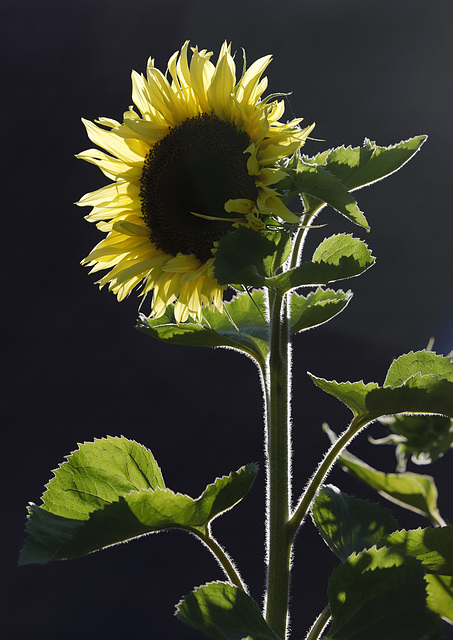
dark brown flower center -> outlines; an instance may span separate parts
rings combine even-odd
[[[238,214],[225,212],[224,205],[229,199],[244,198],[256,201],[258,194],[254,177],[249,175],[247,169],[248,154],[243,153],[251,143],[248,135],[231,124],[211,115],[205,114],[185,121],[181,125],[170,130],[164,138],[155,144],[146,157],[141,178],[140,200],[143,219],[151,231],[151,240],[161,249],[168,254],[176,256],[178,252],[185,254],[195,254],[198,259],[205,263],[212,255],[211,250],[215,241],[220,240],[233,226],[227,221],[208,220],[195,216],[191,212],[211,217],[237,218]]]

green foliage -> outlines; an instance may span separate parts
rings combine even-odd
[[[311,514],[316,527],[331,550],[344,562],[351,553],[361,551],[366,548],[371,547],[384,537],[384,535],[389,534],[397,529],[397,523],[389,511],[376,504],[347,495],[334,486],[326,485],[319,492],[312,506]]]
[[[423,568],[420,562],[415,559],[386,548],[378,549],[372,548],[351,556],[333,572],[328,589],[329,598],[332,615],[332,624],[328,637],[338,640],[433,640],[442,637],[440,630],[440,620],[437,615],[429,610],[426,605],[426,587]]]
[[[328,321],[340,313],[345,309],[352,297],[352,292],[335,291],[328,289],[319,288],[315,291],[310,293],[305,297],[297,294],[293,294],[291,300],[291,308],[290,329],[291,333],[297,333],[320,325]]]
[[[441,414],[453,417],[453,364],[450,359],[427,351],[422,351],[403,355],[395,360],[390,367],[383,387],[379,387],[377,383],[339,383],[335,381],[328,381],[309,374],[316,385],[343,402],[349,407],[358,421],[365,424],[385,415],[402,413]]]
[[[355,223],[369,230],[367,221],[347,187],[343,182],[319,164],[308,162],[304,159],[296,159],[284,169],[288,174],[287,180],[279,184],[279,189],[288,191],[287,200],[298,194],[303,196],[307,213],[312,214],[326,203]]]
[[[286,169],[290,174],[282,188],[289,190],[288,199],[299,193],[302,197],[306,213],[306,221],[311,218],[327,203],[357,224],[368,228],[367,222],[359,210],[354,206],[355,202],[348,199],[345,192],[355,190],[381,179],[393,173],[403,166],[421,147],[427,136],[418,136],[387,147],[380,147],[366,138],[362,147],[341,147],[325,151],[313,157],[304,156],[300,159],[295,156]]]
[[[230,302],[225,302],[225,313],[221,314],[216,311],[205,310],[204,315],[204,322],[200,324],[192,320],[179,324],[175,321],[173,313],[169,308],[164,316],[154,320],[147,318],[143,315],[139,316],[137,328],[144,333],[158,340],[175,344],[182,344],[195,346],[228,347],[241,351],[253,357],[260,365],[264,364],[269,348],[269,329],[265,314],[264,292],[260,290],[254,290],[249,293],[237,293]]]
[[[244,640],[250,636],[254,640],[280,640],[266,623],[256,602],[242,590],[223,582],[215,582],[197,588],[178,603],[176,614],[180,620],[204,633],[208,637],[217,640]]]
[[[266,279],[266,285],[284,292],[303,286],[312,286],[349,278],[356,276],[364,272],[374,264],[375,260],[367,246],[363,241],[348,234],[337,234],[323,240],[315,251],[311,262],[305,262],[274,277]]]
[[[422,564],[427,572],[442,575],[453,576],[453,526],[445,526],[443,527],[396,531],[383,537],[379,542],[377,546],[390,548],[400,550],[409,556],[417,558]]]
[[[387,437],[377,440],[373,440],[373,444],[391,444],[396,445],[396,455],[398,462],[398,470],[404,471],[409,458],[416,464],[424,464],[431,463],[442,457],[453,445],[453,419],[443,416],[433,415],[423,416],[425,415],[411,416],[401,415],[403,416],[390,416],[382,418],[378,421],[388,427],[393,433]]]
[[[80,445],[55,472],[42,498],[42,506],[31,505],[27,527],[28,538],[20,556],[20,564],[43,563],[53,560],[79,557],[96,550],[148,533],[170,528],[183,528],[203,536],[209,535],[209,525],[215,517],[231,508],[250,490],[257,472],[257,465],[249,465],[209,485],[198,499],[175,493],[165,487],[160,471],[151,453],[144,447],[123,438],[108,438]]]
[[[264,234],[242,226],[221,239],[215,253],[214,270],[215,278],[220,285],[227,285],[232,283],[260,287],[264,286],[266,277],[272,277],[280,266],[286,261],[291,249],[291,235],[286,231]]]
[[[408,472],[402,473],[386,473],[373,468],[348,452],[344,450],[339,458],[340,463],[354,476],[377,491],[383,497],[407,509],[428,517],[435,525],[443,522],[437,507],[437,489],[434,479],[430,476]]]
[[[427,583],[427,602],[428,608],[440,615],[444,620],[453,625],[453,577],[434,574],[428,574],[424,577]]]

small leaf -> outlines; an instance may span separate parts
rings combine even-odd
[[[214,582],[197,588],[178,603],[176,610],[176,616],[184,623],[199,630],[207,636],[216,640],[244,640],[250,636],[254,640],[280,640],[265,621],[256,602],[242,590],[223,582]]]
[[[335,381],[328,381],[309,374],[316,385],[346,404],[360,421],[366,424],[382,416],[402,413],[439,414],[453,417],[453,365],[449,359],[430,352],[422,351],[403,355],[392,363],[383,387],[379,387],[376,383],[339,383]]]
[[[266,279],[266,285],[285,291],[302,286],[310,286],[327,283],[356,276],[364,272],[374,264],[375,260],[367,246],[363,241],[348,234],[338,234],[324,239],[314,252],[312,262],[307,262],[274,277]]]
[[[251,356],[260,364],[264,364],[269,348],[269,330],[265,314],[264,292],[260,290],[254,290],[249,293],[239,293],[234,296],[231,301],[225,303],[226,313],[222,314],[217,311],[204,310],[203,314],[204,320],[202,324],[190,320],[184,323],[176,324],[172,310],[168,308],[165,315],[155,320],[150,319],[140,314],[137,325],[138,329],[156,339],[174,344],[181,344],[195,346],[228,347],[241,351]]]
[[[392,550],[371,548],[358,554],[353,554],[333,572],[328,589],[332,618],[332,624],[328,637],[337,640],[425,640],[433,640],[441,637],[439,617],[426,608],[426,586],[423,567],[416,559],[403,556]]]
[[[442,521],[437,506],[437,498],[438,494],[434,479],[430,476],[417,474],[409,472],[401,473],[384,473],[373,468],[348,452],[344,450],[339,458],[340,463],[354,476],[375,490],[386,499],[405,508],[427,517],[434,523],[439,525]]]
[[[389,511],[376,504],[347,495],[332,485],[325,485],[319,492],[312,506],[312,518],[321,535],[331,550],[344,562],[351,553],[361,551],[376,544],[384,535],[389,534],[397,529],[397,523]]]
[[[397,468],[399,472],[406,469],[407,460],[411,459],[414,463],[419,465],[430,464],[443,456],[447,451],[453,447],[453,419],[445,416],[433,415],[398,415],[382,417],[379,421],[390,429],[392,433],[384,438],[372,441],[375,445],[386,444],[396,445],[396,455],[398,463]]]
[[[427,573],[432,573],[443,575],[453,576],[453,526],[445,526],[443,527],[395,531],[383,537],[378,543],[378,547],[386,547],[403,551],[407,555],[417,558],[423,565]]]
[[[298,194],[303,195],[305,203],[309,203],[306,208],[309,215],[314,213],[326,203],[356,224],[369,229],[365,216],[360,210],[355,200],[350,194],[348,189],[338,178],[318,164],[310,163],[300,159],[290,164],[284,169],[288,176],[284,182],[279,183],[279,190],[288,190],[287,200]]]
[[[293,294],[291,300],[291,324],[290,329],[291,333],[295,333],[309,329],[320,325],[328,321],[337,315],[346,308],[353,295],[351,291],[345,292],[319,288],[315,291],[310,293],[305,297],[297,294]]]
[[[428,591],[427,602],[428,608],[438,614],[447,622],[453,626],[453,577],[433,574],[428,574],[424,577],[427,582],[427,593]]]
[[[257,472],[257,465],[249,465],[209,485],[197,500],[165,488],[160,471],[151,453],[140,445],[122,438],[106,438],[81,445],[56,471],[43,496],[43,506],[31,505],[27,525],[28,536],[18,564],[43,563],[53,560],[79,557],[94,551],[144,534],[169,528],[185,528],[203,535],[208,535],[210,522],[218,515],[234,506],[250,490]]]
[[[321,165],[344,184],[348,190],[352,191],[373,183],[397,171],[417,153],[428,136],[418,136],[387,147],[378,146],[366,138],[362,147],[341,147],[324,152],[312,158],[303,157],[305,162]]]

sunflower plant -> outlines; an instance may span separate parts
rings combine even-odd
[[[170,58],[165,75],[149,59],[145,75],[132,74],[132,102],[121,121],[106,118],[84,123],[93,147],[77,156],[99,167],[109,183],[83,196],[77,205],[92,208],[87,217],[104,236],[82,263],[103,274],[98,281],[122,300],[135,289],[142,298],[137,328],[157,340],[177,344],[231,348],[253,359],[259,371],[265,405],[266,541],[266,586],[262,601],[254,600],[236,564],[212,533],[212,521],[242,500],[251,488],[259,468],[253,463],[211,482],[197,499],[168,489],[160,468],[149,449],[124,437],[109,437],[83,443],[55,470],[38,505],[30,504],[27,525],[28,536],[20,557],[21,564],[80,557],[91,552],[147,533],[176,528],[190,531],[213,553],[224,573],[181,599],[176,608],[178,618],[212,639],[286,640],[289,636],[289,589],[295,536],[308,515],[339,562],[327,586],[328,604],[308,631],[306,638],[426,640],[442,637],[442,620],[453,625],[453,528],[439,514],[435,481],[429,476],[406,472],[405,461],[412,454],[416,462],[426,462],[447,452],[453,440],[453,361],[428,350],[402,355],[392,363],[383,384],[329,381],[310,374],[313,383],[348,406],[353,419],[339,437],[325,424],[331,444],[319,465],[307,470],[308,482],[303,492],[292,486],[290,429],[291,387],[290,344],[293,335],[326,323],[346,308],[353,292],[330,288],[331,283],[355,277],[372,267],[375,258],[363,240],[349,233],[327,234],[311,256],[304,255],[304,242],[320,210],[327,205],[358,227],[368,231],[368,223],[351,192],[396,172],[422,147],[423,135],[384,148],[367,139],[361,147],[343,146],[310,156],[302,152],[315,124],[301,128],[301,118],[285,121],[282,95],[263,96],[268,86],[265,71],[272,56],[261,58],[238,73],[231,47],[224,43],[214,64],[211,53],[186,44]],[[432,526],[404,531],[385,507],[349,496],[325,481],[329,471],[337,463],[385,497],[429,519]],[[347,452],[350,440],[377,419],[392,431],[384,441],[397,446],[398,472],[382,473]]]

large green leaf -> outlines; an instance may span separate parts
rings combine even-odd
[[[217,640],[245,640],[249,637],[253,640],[280,640],[265,621],[256,602],[242,590],[238,588],[223,582],[214,582],[197,588],[178,603],[176,613],[177,617],[186,624],[197,629],[210,638]]]
[[[393,173],[399,169],[414,156],[428,137],[421,135],[384,148],[366,138],[362,147],[341,147],[325,151],[313,157],[302,157],[305,163],[320,165],[344,184],[348,190],[352,191],[373,183]]]
[[[385,546],[403,551],[407,555],[417,558],[423,565],[426,572],[449,576],[453,576],[453,527],[449,525],[443,527],[395,531],[385,536],[379,541],[377,546],[381,547]]]
[[[265,314],[264,292],[260,290],[254,290],[249,293],[236,293],[231,301],[225,303],[225,313],[207,310],[203,312],[204,321],[200,323],[190,320],[184,323],[177,324],[171,307],[167,308],[166,314],[162,317],[152,320],[140,314],[136,328],[158,340],[175,344],[180,344],[196,346],[229,347],[246,353],[251,356],[261,364],[264,364],[269,348],[269,330]]]
[[[81,445],[56,471],[43,496],[41,506],[31,505],[27,525],[28,536],[20,558],[20,564],[43,563],[53,560],[79,557],[96,550],[148,533],[170,528],[185,528],[203,537],[209,535],[209,524],[216,516],[234,506],[250,489],[257,472],[257,465],[249,465],[210,484],[198,499],[175,493],[165,487],[160,471],[151,453],[144,447],[126,439],[110,437]]]
[[[309,374],[315,384],[347,405],[358,419],[365,424],[382,416],[403,413],[440,414],[453,417],[453,365],[450,359],[427,351],[422,351],[403,355],[394,361],[390,368],[383,387],[375,383],[354,382],[340,383],[323,379]]]
[[[295,333],[309,329],[320,325],[328,321],[337,315],[346,308],[353,295],[351,291],[344,292],[340,290],[336,291],[319,288],[315,291],[310,293],[305,297],[294,293],[291,298],[291,322],[290,329],[291,333]]]
[[[372,504],[365,500],[361,500],[343,493],[336,487],[332,485],[325,485],[319,492],[311,508],[312,518],[319,532],[331,550],[344,562],[351,553],[361,551],[366,548],[371,547],[387,534],[389,534],[397,529],[397,523],[389,511],[376,504]]]
[[[337,234],[323,240],[315,251],[311,262],[306,262],[279,275],[265,280],[267,286],[274,287],[284,291],[303,286],[311,286],[349,278],[359,275],[372,266],[375,260],[367,246],[363,241],[348,234]]]
[[[426,607],[426,586],[423,567],[415,558],[405,556],[394,550],[372,548],[353,555],[333,572],[328,589],[329,598],[332,615],[332,625],[327,637],[337,640],[432,640],[442,637],[440,630],[440,618]]]

